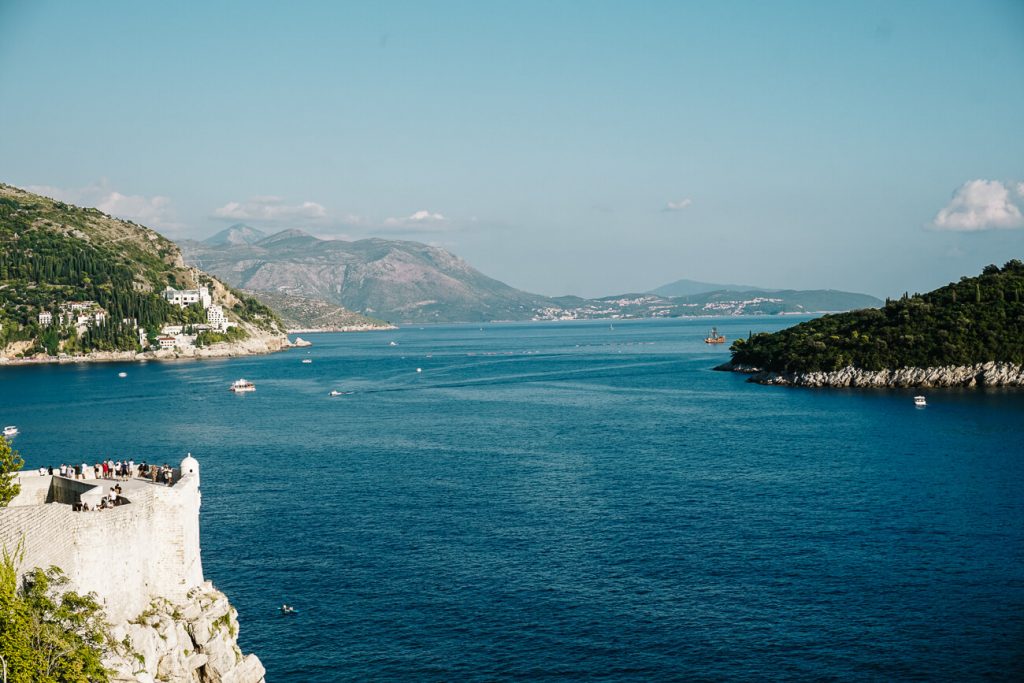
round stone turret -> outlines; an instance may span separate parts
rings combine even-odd
[[[183,477],[187,475],[195,475],[198,481],[199,475],[199,465],[197,460],[189,452],[186,457],[180,462],[180,476]]]

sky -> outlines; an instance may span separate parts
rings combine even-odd
[[[0,181],[142,222],[174,239],[206,237],[238,221],[269,232],[292,227],[333,239],[406,238],[447,248],[490,276],[538,294],[595,296],[648,290],[680,278],[781,288],[833,288],[887,296],[930,289],[1024,254],[1024,0],[862,2],[527,2],[143,2],[0,0]]]

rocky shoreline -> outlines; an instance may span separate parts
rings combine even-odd
[[[154,360],[203,359],[269,354],[298,346],[309,346],[309,342],[297,344],[289,341],[287,335],[268,335],[248,338],[237,342],[212,344],[204,347],[191,347],[184,349],[165,349],[145,352],[125,351],[92,352],[86,355],[76,356],[65,355],[55,356],[39,355],[27,358],[23,358],[0,356],[0,366],[118,362],[130,362]]]
[[[1009,363],[989,362],[966,366],[947,366],[928,368],[907,367],[880,371],[871,371],[850,367],[830,372],[817,372],[795,373],[766,371],[760,368],[733,364],[729,362],[718,366],[714,370],[737,372],[752,375],[748,381],[768,385],[811,387],[898,388],[921,387],[1024,387],[1024,366]]]

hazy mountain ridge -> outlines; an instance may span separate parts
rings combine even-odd
[[[535,309],[549,301],[546,297],[522,292],[482,274],[460,258],[442,249],[415,242],[373,238],[355,241],[321,240],[297,230],[281,231],[249,245],[212,245],[189,241],[181,243],[187,260],[218,274],[231,284],[251,290],[278,292],[327,301],[373,317],[391,321],[420,322],[484,321],[510,319],[529,319]]]
[[[344,308],[319,299],[313,299],[276,292],[246,290],[244,291],[276,311],[289,331],[356,331],[376,329],[390,329],[394,327],[383,321],[350,311]]]
[[[479,272],[464,260],[443,249],[416,242],[375,238],[355,241],[321,240],[300,230],[285,230],[246,244],[242,238],[181,242],[182,250],[189,261],[220,276],[233,285],[252,291],[273,292],[326,301],[354,312],[393,322],[478,322],[504,320],[677,317],[684,316],[796,313],[845,310],[882,305],[880,300],[870,296],[831,290],[724,290],[715,284],[684,281],[699,289],[715,286],[719,289],[675,297],[644,293],[586,299],[572,296],[552,297],[523,292]]]
[[[204,243],[212,246],[252,244],[266,237],[267,233],[241,223],[237,223],[223,230],[204,240]]]
[[[651,289],[649,293],[667,297],[678,297],[689,296],[724,290],[741,292],[752,291],[762,291],[762,288],[747,285],[721,284],[710,283],[686,279],[682,279]]]

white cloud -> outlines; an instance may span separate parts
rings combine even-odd
[[[692,199],[688,198],[677,201],[669,201],[662,210],[665,212],[673,212],[680,211],[688,207],[692,204]]]
[[[1007,229],[1024,227],[1024,216],[1018,206],[1011,201],[1009,187],[1001,182],[978,179],[966,182],[956,191],[947,206],[940,210],[932,222],[932,227],[939,230],[958,231],[980,231],[992,229]],[[1016,188],[1021,193],[1021,183]]]
[[[275,196],[255,196],[243,202],[231,201],[213,211],[213,218],[231,221],[242,221],[270,225],[322,223],[328,218],[327,210],[319,203],[308,201],[289,205],[283,198]]]
[[[405,228],[433,230],[440,229],[446,227],[448,223],[447,219],[443,214],[426,210],[419,210],[406,217],[393,217],[385,219],[383,225],[389,227],[400,227]]]
[[[177,222],[171,200],[164,196],[126,195],[110,188],[107,179],[102,180],[80,188],[62,188],[51,186],[26,186],[28,191],[50,197],[57,200],[81,206],[93,207],[110,215],[142,224],[150,227],[170,230],[181,228],[181,224]]]
[[[1024,182],[1018,182],[1016,186],[1017,194],[1022,197],[1024,197]]]

